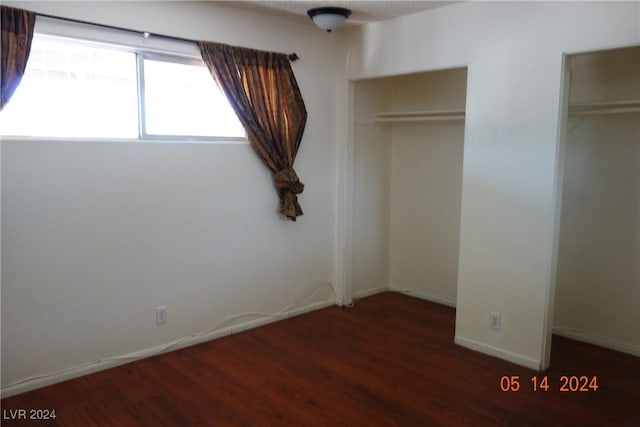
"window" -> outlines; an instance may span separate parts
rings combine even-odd
[[[143,73],[145,122],[143,130],[146,135],[164,135],[177,136],[181,135],[239,137],[246,135],[243,128],[223,93],[219,90],[207,68],[199,61],[181,60],[154,55],[144,55],[142,62]]]
[[[44,35],[35,33],[25,74],[13,97],[0,114],[0,135],[12,136],[100,138],[145,139],[246,139],[246,134],[235,113],[200,59],[187,56],[160,54],[139,49]]]

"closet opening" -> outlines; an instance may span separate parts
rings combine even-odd
[[[467,67],[462,67],[361,80],[352,83],[353,105],[352,140],[353,144],[352,179],[351,260],[351,291],[354,299],[385,290],[391,290],[451,306],[456,304],[466,98],[467,86]]]
[[[565,61],[565,84],[568,88],[568,101],[564,107],[565,123],[561,212],[559,226],[553,328],[553,334],[640,356],[640,46],[567,55]]]

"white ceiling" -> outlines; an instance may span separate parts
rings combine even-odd
[[[309,20],[307,10],[317,7],[328,6],[348,8],[352,13],[347,24],[362,24],[384,20],[415,13],[429,9],[449,5],[460,1],[400,0],[360,0],[326,1],[308,0],[286,1],[279,0],[263,1],[243,1],[224,1],[220,2],[229,6],[252,10],[263,13],[294,19],[298,21]]]

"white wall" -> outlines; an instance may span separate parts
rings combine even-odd
[[[392,147],[390,246],[390,264],[389,283],[394,288],[409,290],[434,301],[452,305],[456,303],[462,168],[464,129],[463,122],[444,121],[425,125],[407,125],[394,127]]]
[[[276,312],[319,289],[303,306],[313,307],[334,299],[327,284],[334,281],[336,214],[336,81],[344,81],[343,58],[335,39],[311,26],[203,2],[104,2],[7,2],[15,6],[46,13],[177,36],[215,41],[283,52],[297,52],[301,58],[293,67],[310,115],[295,167],[307,188],[299,198],[305,213],[295,224],[277,216],[278,201],[269,173],[247,144],[139,143],[80,141],[2,140],[2,378],[3,396],[63,378],[63,370],[81,365],[98,359],[154,347],[200,331],[232,315],[250,311]],[[166,304],[169,322],[161,326],[154,325],[154,307]],[[52,378],[15,385],[28,377],[51,373],[58,374]],[[103,365],[84,367],[89,370]]]
[[[570,116],[568,126],[559,249],[554,329],[558,333],[640,355],[640,116],[636,114]],[[569,60],[571,67],[571,103],[640,99],[640,47],[572,56]]]
[[[350,278],[351,290],[354,296],[358,297],[389,288],[389,235],[391,132],[389,127],[372,123],[372,114],[388,109],[389,92],[383,81],[372,80],[354,83],[354,93],[355,111],[353,161],[353,243],[352,273]]]
[[[549,360],[554,274],[555,222],[557,218],[556,194],[561,184],[558,172],[558,133],[563,53],[636,43],[640,43],[639,6],[637,2],[465,2],[351,30],[349,78],[356,79],[468,65],[468,77],[457,303],[456,343],[535,368],[546,367]],[[491,331],[488,325],[491,311],[502,312],[502,331]]]
[[[418,295],[436,302],[452,305],[456,303],[463,148],[464,140],[464,120],[396,123],[392,126],[390,240],[389,282],[392,288],[410,290],[411,294]],[[393,78],[391,102],[395,111],[446,110],[464,110],[466,94],[466,69],[457,69],[415,74]]]

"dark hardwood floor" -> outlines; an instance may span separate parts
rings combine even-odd
[[[192,347],[129,364],[2,400],[3,426],[218,426],[235,425],[258,426],[561,426],[640,426],[640,358],[557,337],[553,341],[552,366],[547,372],[540,373],[462,348],[453,344],[455,311],[450,308],[393,293],[383,293],[360,300],[351,308],[332,307]],[[561,376],[597,376],[598,390],[560,392]],[[23,421],[6,419],[18,409],[56,409],[56,419],[49,421]],[[502,376],[520,376],[520,391],[501,392]],[[530,378],[535,375],[541,380],[546,374],[550,391],[534,391]]]

